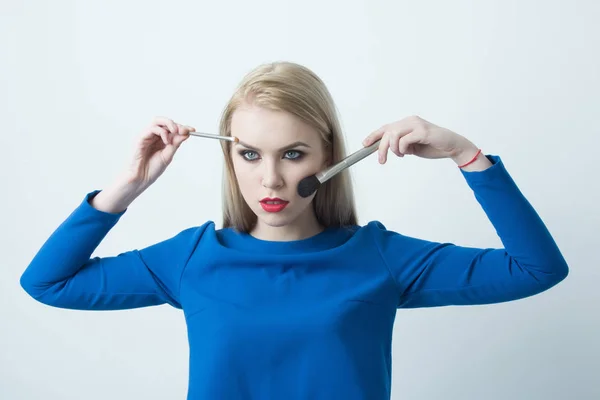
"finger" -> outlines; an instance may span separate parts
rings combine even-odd
[[[173,159],[181,144],[182,143],[189,138],[189,135],[184,135],[178,134],[173,137],[172,146],[166,146],[162,151],[165,162],[170,163]]]
[[[181,133],[181,131],[180,130],[180,134],[174,136],[172,142],[173,146],[174,146],[177,148],[186,140],[190,137],[190,135],[186,133]]]
[[[409,124],[403,123],[401,127],[399,127],[397,131],[398,135],[398,141],[396,142],[398,145],[398,152],[400,153],[400,157],[404,156],[406,153],[399,145],[402,138],[407,136],[414,132],[414,128],[413,126]]]
[[[157,125],[153,125],[149,128],[148,132],[153,135],[160,136],[164,144],[167,145],[169,144],[169,140],[168,133],[167,129]]]
[[[411,142],[412,136],[408,135],[403,137],[399,139],[398,145],[399,151],[405,154],[408,154],[408,149],[412,141]]]
[[[384,127],[382,127],[374,131],[365,138],[362,143],[364,147],[366,147],[370,145],[382,137],[385,131]]]
[[[194,132],[195,130],[196,129],[190,126],[178,124],[178,129],[179,135],[188,135],[190,131],[191,132]]]
[[[382,138],[378,148],[378,159],[380,164],[384,164],[387,160],[387,154],[389,146],[390,135],[387,133],[385,133]]]
[[[153,124],[165,127],[173,134],[178,133],[178,128],[176,123],[172,120],[168,118],[162,117],[155,117],[153,121]]]
[[[178,129],[178,133],[175,135],[173,136],[176,138],[183,135],[187,135],[188,132],[187,131],[186,127],[180,124],[177,124]]]
[[[389,147],[391,152],[392,152],[399,157],[403,157],[404,155],[399,151],[399,147],[400,135],[398,132],[393,132],[389,141]]]
[[[420,138],[419,131],[412,131],[412,132],[400,138],[398,145],[399,151],[404,154],[411,154],[413,148],[412,144],[420,143]]]

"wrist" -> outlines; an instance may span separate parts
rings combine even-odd
[[[463,172],[478,172],[486,170],[493,165],[492,163],[478,147],[469,141],[469,145],[459,150],[451,156],[452,159]]]
[[[472,160],[476,155],[479,150],[479,148],[474,144],[470,142],[468,144],[454,151],[450,158],[459,166],[467,163]],[[482,155],[480,154],[478,157]]]
[[[118,177],[111,185],[104,189],[93,198],[91,204],[92,206],[100,211],[111,213],[119,213],[125,211],[129,206],[145,189],[143,185],[128,178],[128,177],[124,175]]]
[[[481,151],[481,149],[476,149],[475,153],[469,156],[471,158],[466,161],[463,159],[458,159],[454,160],[461,171],[468,172],[480,172],[490,168],[493,164]]]

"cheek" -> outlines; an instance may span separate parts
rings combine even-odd
[[[234,170],[236,176],[243,179],[247,179],[253,176],[255,169],[252,164],[245,161],[234,155],[232,162]]]
[[[315,174],[321,171],[323,162],[316,155],[312,155],[302,162],[297,165],[294,169],[294,175],[300,180],[304,178]]]
[[[245,198],[248,193],[249,188],[251,191],[252,181],[252,173],[250,169],[239,160],[234,160],[233,162],[234,174],[241,192]]]
[[[316,173],[315,167],[309,164],[310,165],[296,165],[292,166],[286,170],[284,174],[284,178],[287,184],[296,187],[301,180]]]

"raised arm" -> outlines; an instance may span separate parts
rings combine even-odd
[[[373,222],[376,244],[397,285],[399,294],[398,307],[431,307],[435,306],[488,304],[514,300],[534,295],[547,290],[561,281],[568,275],[568,266],[552,236],[535,210],[518,188],[498,156],[486,156],[493,165],[483,171],[462,172],[468,183],[503,243],[504,248],[477,248],[460,246],[450,243],[440,243],[406,236],[386,230],[381,223]]]
[[[62,308],[89,310],[110,310],[136,308],[168,303],[177,308],[181,308],[179,300],[179,279],[204,230],[205,225],[185,230],[169,239],[140,250],[132,250],[115,256],[90,258],[97,246],[125,212],[109,213],[97,210],[90,204],[98,190],[87,195],[84,200],[53,233],[42,246],[22,275],[20,282],[25,291],[35,299],[45,304]]]
[[[40,302],[59,307],[81,309],[112,309],[133,308],[166,303],[179,307],[178,292],[179,278],[203,231],[203,227],[189,229],[170,239],[141,250],[134,250],[111,257],[90,257],[101,241],[126,211],[130,204],[161,176],[171,162],[177,150],[195,128],[178,124],[167,118],[158,117],[143,131],[136,146],[132,161],[115,182],[104,190],[89,193],[84,200],[47,240],[35,256],[21,277],[20,282],[25,291]]]
[[[399,307],[421,307],[493,303],[518,299],[539,293],[557,284],[568,275],[568,266],[554,240],[535,210],[523,195],[509,174],[498,156],[485,155],[471,142],[464,137],[445,128],[433,124],[417,116],[412,116],[383,126],[372,133],[364,140],[363,145],[367,146],[380,139],[379,160],[383,165],[386,161],[388,150],[400,157],[408,154],[430,159],[449,158],[456,163],[497,232],[504,246],[502,249],[460,247],[451,243],[439,243],[409,237],[386,230],[379,222],[372,223],[376,244],[399,289]]]

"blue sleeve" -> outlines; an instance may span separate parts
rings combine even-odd
[[[378,221],[370,222],[375,232],[375,239],[381,255],[397,285],[399,292],[398,307],[409,308],[460,305],[490,304],[515,300],[537,294],[550,288],[568,276],[568,266],[554,240],[537,213],[520,191],[498,156],[488,156],[493,165],[484,171],[461,172],[495,229],[504,246],[500,249],[464,247],[449,243],[441,243],[410,237],[388,230]]]
[[[92,253],[115,224],[126,211],[114,214],[100,211],[92,207],[89,202],[99,191],[95,191],[88,194],[83,201],[53,233],[42,246],[22,275],[20,281],[21,286],[32,297],[42,303],[61,308],[88,310],[108,310],[127,309],[158,305],[167,303],[177,308],[181,308],[179,297],[179,283],[187,262],[194,251],[207,224],[185,230],[169,239],[140,250],[132,250],[115,256],[90,258]]]

